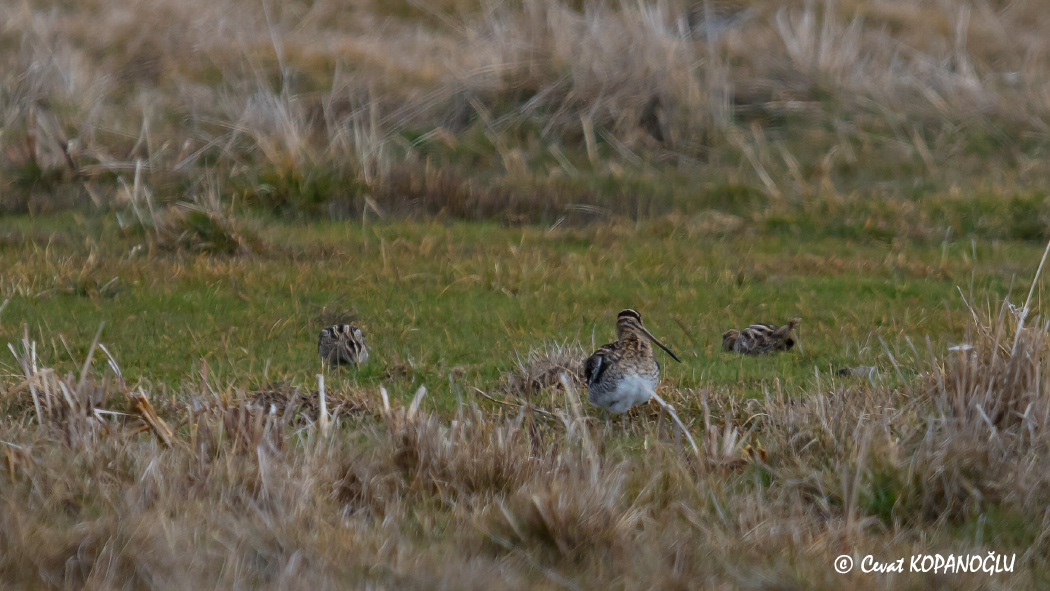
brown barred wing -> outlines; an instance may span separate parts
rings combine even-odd
[[[323,362],[337,363],[336,359],[337,353],[337,340],[335,334],[335,327],[328,327],[321,330],[318,345],[318,352]]]
[[[595,384],[601,383],[606,374],[607,370],[621,360],[623,353],[617,345],[619,343],[611,343],[602,346],[584,362],[584,377],[589,387]]]
[[[734,350],[738,353],[748,355],[764,355],[771,351],[772,345],[771,336],[776,329],[775,325],[761,324],[752,324],[742,331],[736,340],[734,346]]]
[[[758,323],[752,324],[742,331],[732,340],[732,347],[735,352],[747,355],[763,355],[786,351],[794,347],[795,343],[793,336],[793,330],[800,320],[794,319],[784,326],[779,326],[772,324]],[[725,334],[723,338],[724,348],[729,344]]]

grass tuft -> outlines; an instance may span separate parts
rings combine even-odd
[[[544,391],[563,389],[562,379],[564,375],[575,388],[584,387],[582,368],[587,354],[578,343],[548,343],[541,348],[529,350],[523,357],[519,353],[513,371],[503,373],[501,388],[505,394],[527,401],[536,401]]]

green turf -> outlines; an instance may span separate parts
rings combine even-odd
[[[906,337],[924,352],[927,335],[938,351],[962,340],[967,316],[962,293],[980,306],[1008,295],[1015,301],[1024,299],[1043,247],[1030,243],[956,241],[939,245],[761,235],[714,238],[669,231],[659,222],[550,229],[543,227],[507,228],[492,224],[399,222],[362,227],[359,222],[296,225],[254,221],[267,248],[251,258],[132,251],[137,240],[119,237],[113,218],[0,219],[0,234],[9,237],[0,247],[0,295],[11,300],[0,316],[0,343],[16,342],[27,325],[42,362],[65,371],[79,366],[101,321],[106,323],[102,338],[129,379],[177,384],[196,372],[203,357],[212,376],[248,388],[284,378],[307,384],[320,369],[316,348],[317,332],[327,323],[355,317],[366,332],[373,358],[358,370],[341,370],[338,378],[364,386],[383,384],[396,396],[403,398],[425,383],[439,408],[452,403],[451,384],[494,390],[502,372],[512,369],[516,355],[550,341],[578,341],[589,350],[612,339],[616,311],[627,306],[639,309],[651,330],[680,354],[682,365],[663,358],[666,379],[681,387],[724,387],[746,396],[760,395],[777,377],[788,392],[800,392],[833,369],[856,364],[880,365],[896,376],[881,338],[908,375],[911,352]],[[784,356],[750,359],[720,352],[721,332],[756,321],[781,323],[792,317],[801,317],[801,347]],[[388,379],[387,370],[398,363],[413,367],[410,379]],[[5,352],[3,371],[16,374],[12,356]],[[96,265],[82,272],[93,249]]]

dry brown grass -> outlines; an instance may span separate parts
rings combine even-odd
[[[149,250],[198,252],[228,255],[249,255],[260,249],[262,245],[253,232],[234,216],[233,207],[222,204],[216,188],[212,187],[207,192],[198,192],[189,197],[169,205],[157,206],[152,191],[143,180],[142,161],[137,161],[133,183],[129,184],[120,179],[120,188],[114,205],[119,207],[117,219],[125,233],[131,235],[140,234],[144,236]]]
[[[232,181],[223,191],[287,211],[359,215],[369,194],[425,212],[464,217],[528,216],[554,220],[577,201],[558,197],[556,189],[522,190],[517,185],[532,180],[635,176],[670,170],[710,182],[745,183],[778,200],[837,199],[858,190],[876,199],[909,197],[916,186],[1010,194],[1041,186],[1049,171],[1039,163],[1050,120],[1049,22],[1038,1],[912,2],[878,0],[714,2],[710,24],[702,4],[682,1],[581,3],[550,0],[518,2],[378,3],[362,0],[340,3],[136,0],[132,5],[97,1],[60,7],[32,2],[0,4],[0,41],[7,50],[0,62],[1,171],[7,211],[44,210],[90,203],[107,205],[140,161],[161,205],[183,198],[185,185],[201,185],[212,170]]]
[[[332,586],[362,588],[763,588],[934,588],[944,580],[930,575],[836,575],[830,561],[841,553],[890,557],[922,553],[1018,553],[1016,573],[953,577],[953,588],[1036,588],[1047,567],[1049,429],[1045,377],[1050,358],[1050,325],[1041,320],[1018,330],[1020,317],[1006,304],[994,316],[975,312],[968,351],[929,354],[923,380],[895,388],[876,382],[839,383],[825,376],[800,400],[776,393],[744,402],[715,391],[666,391],[703,446],[699,457],[681,444],[660,415],[642,411],[628,418],[638,436],[622,439],[586,413],[577,388],[543,389],[555,404],[543,408],[467,403],[447,415],[428,412],[425,387],[406,408],[390,402],[387,392],[330,393],[330,407],[351,396],[356,412],[335,414],[335,429],[326,437],[315,420],[296,422],[292,414],[247,403],[244,392],[210,383],[205,366],[172,396],[126,384],[104,345],[89,350],[107,360],[108,370],[61,377],[36,363],[30,339],[11,346],[23,375],[5,377],[0,438],[4,459],[0,500],[0,576],[14,588],[186,588],[207,585],[294,589]],[[521,362],[528,371],[578,352],[572,347],[527,355]]]
[[[563,376],[577,388],[585,386],[582,373],[583,363],[588,355],[578,343],[548,343],[544,348],[531,350],[523,355],[519,355],[514,370],[503,374],[502,390],[508,395],[527,401],[531,401],[544,391],[562,389]]]

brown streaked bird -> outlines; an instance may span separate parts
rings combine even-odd
[[[368,360],[369,354],[366,345],[365,336],[361,329],[349,324],[337,324],[321,330],[318,345],[318,351],[323,363],[334,365],[361,364]]]
[[[588,385],[588,398],[591,403],[612,413],[624,413],[634,406],[645,403],[655,395],[655,389],[658,383],[660,367],[654,356],[653,343],[663,349],[677,362],[682,362],[675,354],[652,335],[643,325],[641,315],[634,310],[626,309],[618,314],[616,327],[617,340],[601,347],[584,362],[584,376]]]
[[[800,319],[796,318],[781,326],[759,323],[753,324],[742,330],[731,329],[722,334],[723,344],[723,351],[749,355],[763,355],[787,351],[795,346],[794,329],[800,324]]]

